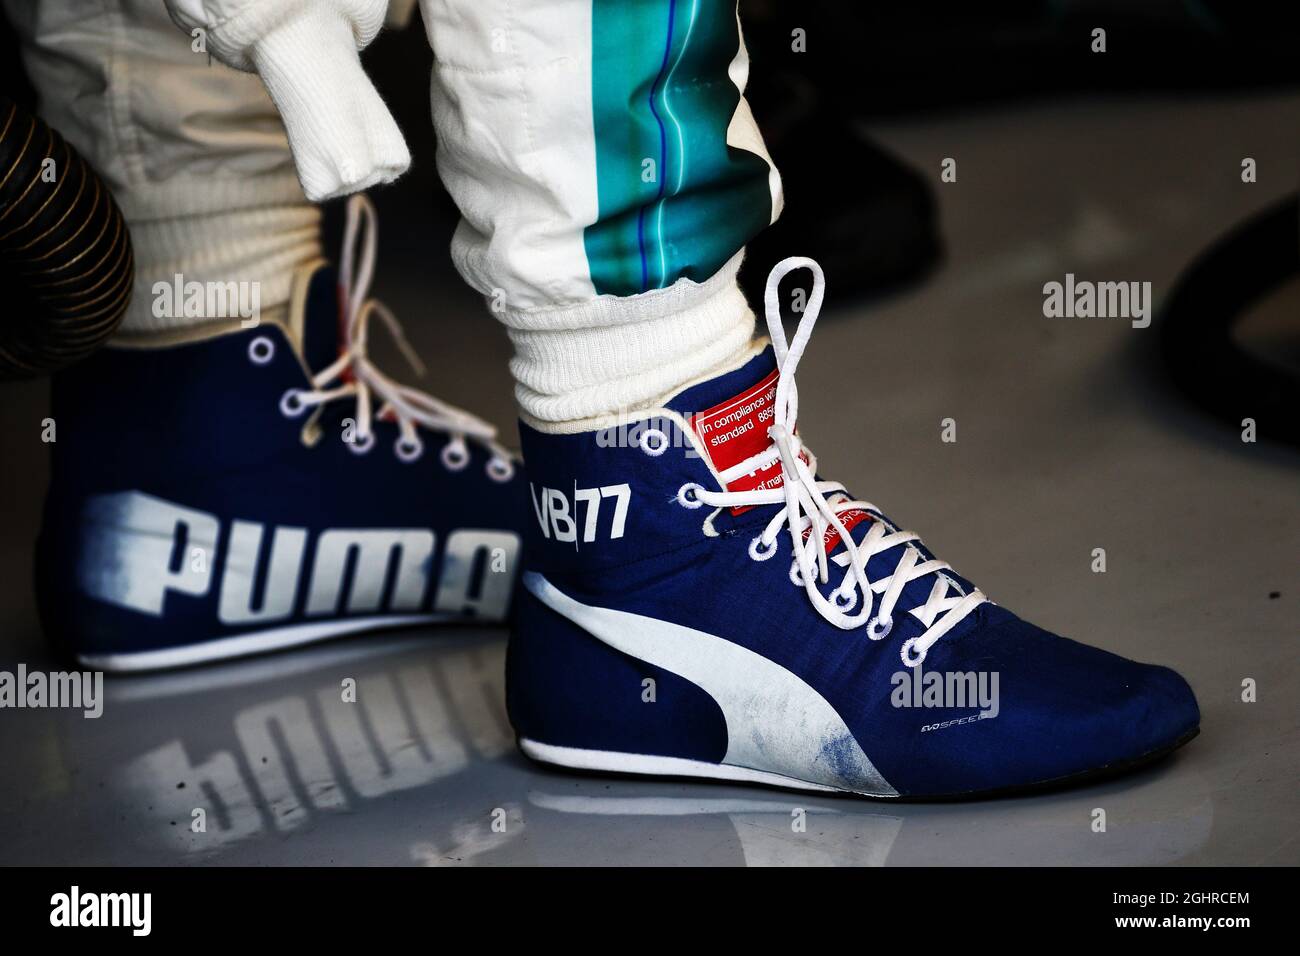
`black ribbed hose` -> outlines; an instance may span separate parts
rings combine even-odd
[[[1233,332],[1236,321],[1256,303],[1300,275],[1300,197],[1293,194],[1252,215],[1198,256],[1178,279],[1157,319],[1161,348],[1172,380],[1204,409],[1238,429],[1245,418],[1254,418],[1260,435],[1300,446],[1300,377],[1282,361],[1270,362],[1251,354],[1239,344]],[[1300,320],[1292,326],[1300,334]]]
[[[110,337],[121,320],[131,296],[134,266],[128,227],[106,186],[76,151],[57,132],[7,98],[0,96],[0,279],[4,284],[0,307],[0,378],[9,379],[37,375],[63,368],[90,354]]]

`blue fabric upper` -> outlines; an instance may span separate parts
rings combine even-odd
[[[1000,704],[996,717],[937,727],[978,713],[976,707],[903,708],[892,704],[893,674],[910,673],[899,658],[901,644],[925,628],[908,610],[925,602],[935,579],[929,575],[909,584],[895,610],[893,632],[876,643],[861,628],[847,632],[825,621],[789,576],[792,558],[788,535],[783,529],[776,557],[759,563],[748,555],[749,543],[771,519],[777,506],[756,507],[735,517],[725,510],[715,518],[716,537],[707,537],[701,527],[711,508],[687,509],[675,501],[679,487],[690,482],[721,491],[705,462],[682,446],[652,458],[631,436],[612,443],[608,434],[543,435],[520,426],[534,508],[527,525],[526,566],[584,605],[626,611],[706,632],[749,649],[794,674],[830,703],[878,771],[902,796],[958,795],[1041,783],[1124,762],[1167,748],[1194,730],[1200,719],[1194,696],[1183,679],[1167,668],[1141,664],[1046,632],[991,602],[982,604],[928,650],[922,672],[997,672]],[[525,591],[508,668],[510,713],[521,736],[556,746],[722,761],[728,747],[725,719],[708,694],[685,680],[613,650]],[[625,482],[631,491],[623,536],[564,543],[542,533],[536,501],[542,489],[596,488]],[[668,407],[685,415],[729,399],[763,378],[774,366],[770,349],[743,368],[683,392]],[[873,557],[867,568],[873,582],[893,572],[901,547]],[[658,702],[651,707],[641,701],[639,683],[649,676],[658,683]],[[845,572],[833,565],[827,594]],[[852,534],[859,541],[871,525],[864,521]],[[798,776],[798,768],[784,768],[761,768]]]
[[[217,611],[233,521],[263,524],[257,588],[264,589],[274,526],[307,530],[292,613],[273,622],[278,627],[321,620],[322,613],[305,613],[306,594],[319,534],[327,529],[428,529],[435,539],[424,596],[412,613],[430,612],[444,567],[448,537],[458,529],[484,529],[518,535],[524,511],[521,477],[500,484],[484,473],[490,452],[470,441],[471,461],[462,470],[450,471],[439,458],[448,436],[420,430],[425,452],[407,464],[393,452],[399,433],[396,423],[375,421],[375,446],[359,455],[342,439],[345,418],[356,416],[355,402],[347,398],[325,405],[318,420],[320,439],[310,446],[301,439],[308,416],[289,418],[279,408],[285,391],[310,387],[307,369],[318,371],[338,356],[338,312],[334,271],[323,267],[312,276],[306,302],[302,361],[284,329],[275,323],[165,348],[108,348],[54,379],[53,400],[58,432],[38,554],[38,588],[46,629],[76,654],[127,654],[230,637],[260,626],[223,624]],[[105,519],[104,501],[117,502],[126,493],[139,493],[216,517],[220,523],[211,583],[204,594],[167,593],[160,615],[103,602],[82,588],[92,524]],[[270,340],[274,353],[263,365],[250,360],[250,347],[256,339]],[[388,567],[384,600],[366,613],[389,614],[395,569]],[[172,565],[185,560],[182,530]],[[326,618],[349,614],[346,599]],[[95,544],[94,560],[113,550]],[[348,568],[343,592],[359,571]]]

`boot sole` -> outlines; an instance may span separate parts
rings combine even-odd
[[[555,746],[524,738],[517,739],[520,750],[529,758],[539,763],[585,773],[614,774],[631,777],[702,779],[724,782],[754,784],[778,788],[839,794],[895,802],[934,802],[972,800],[1025,794],[1070,787],[1122,774],[1159,760],[1193,739],[1199,732],[1199,725],[1169,744],[1136,757],[1080,772],[1029,784],[945,794],[921,795],[903,795],[863,792],[812,783],[771,772],[689,759]]]

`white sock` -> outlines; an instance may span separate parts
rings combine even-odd
[[[517,353],[510,366],[516,381],[516,396],[526,421],[543,431],[572,432],[587,429],[592,420],[652,406],[702,374],[734,363],[749,350],[756,319],[735,279],[743,255],[739,253],[704,284],[682,279],[668,288],[632,296],[601,295],[583,304],[501,314]]]

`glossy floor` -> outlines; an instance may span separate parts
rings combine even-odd
[[[887,804],[721,785],[582,777],[540,769],[517,754],[502,705],[503,631],[459,630],[370,636],[208,669],[107,681],[102,718],[63,711],[0,711],[0,862],[58,863],[671,864],[1147,864],[1300,862],[1300,504],[1300,453],[1207,422],[1161,384],[1147,331],[1120,320],[1044,319],[1042,284],[1072,272],[1085,279],[1151,281],[1158,302],[1191,257],[1236,222],[1294,187],[1300,97],[1253,95],[1020,106],[874,128],[873,132],[926,171],[955,155],[959,182],[937,186],[949,259],[925,286],[880,304],[831,302],[801,371],[801,430],[831,474],[899,518],[996,600],[1053,629],[1128,655],[1177,666],[1197,690],[1204,733],[1171,759],[1125,778],[1040,796],[954,804]],[[445,222],[429,218],[419,179],[378,195],[383,225],[378,286],[434,369],[433,390],[506,424],[512,420],[504,337],[444,263]],[[48,407],[44,383],[4,386],[1,491],[7,531],[0,560],[0,668],[51,667],[30,607],[30,552],[45,471],[38,426]],[[1240,183],[1241,157],[1257,159],[1260,182]],[[1300,295],[1270,305],[1294,324]],[[955,419],[957,442],[940,441],[942,419]],[[357,704],[340,700],[345,679],[356,680]],[[193,832],[194,809],[207,809],[206,832]],[[1258,702],[1242,702],[1245,680],[1255,681]],[[1105,549],[1106,573],[1093,572],[1096,548]]]

